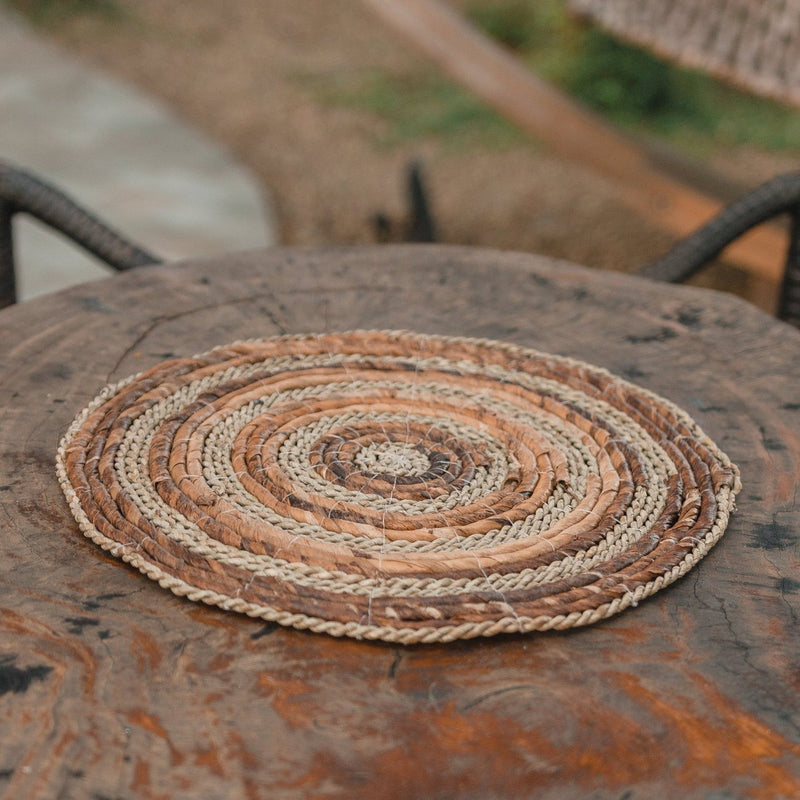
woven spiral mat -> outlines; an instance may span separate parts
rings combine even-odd
[[[58,452],[58,473],[69,505],[86,536],[178,595],[298,628],[357,638],[415,643],[587,625],[617,613],[663,588],[691,569],[724,533],[739,485],[738,470],[684,412],[665,400],[586,364],[491,341],[363,331],[338,334],[293,336],[238,343],[199,356],[169,361],[105,390],[71,425]]]

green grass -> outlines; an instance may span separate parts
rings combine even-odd
[[[562,81],[562,85],[576,97],[605,115],[617,124],[666,138],[681,147],[700,152],[722,146],[749,144],[768,150],[800,149],[800,113],[795,109],[739,91],[704,74],[671,65],[642,50],[624,44],[596,30],[584,32],[582,49],[573,62],[572,70]]]
[[[524,0],[505,0],[505,2],[475,2],[468,8],[468,14],[474,23],[487,34],[506,46],[514,50],[527,50],[542,43],[542,39],[546,32],[546,19],[542,18],[541,11],[544,5]]]
[[[473,145],[502,149],[526,140],[524,134],[468,92],[439,75],[435,70],[421,70],[412,74],[397,76],[378,71],[356,76],[332,78],[306,77],[302,79],[321,101],[334,105],[369,111],[382,119],[387,124],[378,139],[379,145],[390,147],[406,142],[429,138],[437,138],[456,148]]]

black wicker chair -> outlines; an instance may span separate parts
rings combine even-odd
[[[0,308],[13,304],[16,300],[16,270],[14,261],[12,219],[18,213],[26,213],[64,235],[115,270],[122,271],[146,264],[161,263],[161,259],[126,239],[55,187],[27,171],[6,162],[0,162]]]
[[[800,173],[789,173],[767,181],[728,206],[713,219],[693,234],[681,241],[663,257],[645,266],[638,274],[652,279],[669,282],[683,282],[715,258],[727,245],[752,228],[780,214],[787,213],[791,219],[790,237],[784,274],[778,302],[778,317],[800,329]]]

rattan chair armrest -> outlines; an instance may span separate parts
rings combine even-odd
[[[162,262],[159,257],[130,241],[56,187],[25,169],[0,161],[0,308],[16,301],[16,283],[13,250],[12,218],[19,213],[28,214],[66,237],[115,270],[122,271],[143,265]]]

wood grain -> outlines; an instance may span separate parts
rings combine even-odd
[[[800,682],[798,678],[800,405],[800,334],[732,297],[589,271],[532,256],[442,247],[394,247],[353,250],[277,250],[140,270],[4,310],[0,315],[0,520],[0,795],[12,798],[294,798],[298,797],[793,798],[800,787]],[[56,444],[73,417],[104,385],[174,355],[186,356],[237,339],[282,333],[353,328],[407,328],[421,332],[494,337],[596,363],[663,395],[686,409],[742,469],[743,490],[728,533],[705,560],[676,585],[608,622],[577,631],[410,648],[345,641],[275,627],[176,598],[81,537],[60,492],[53,469]]]

